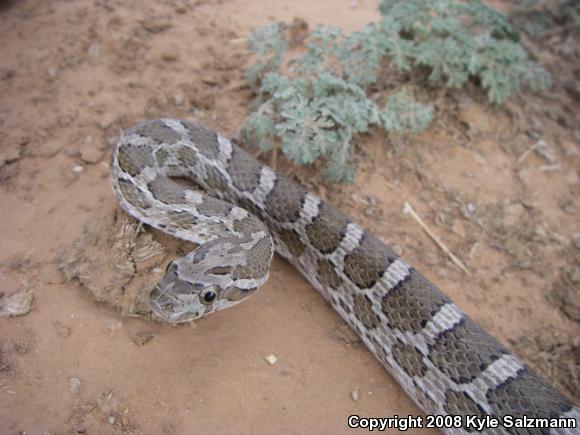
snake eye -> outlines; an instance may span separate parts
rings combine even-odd
[[[216,298],[217,297],[217,293],[211,288],[207,288],[202,291],[200,298],[202,302],[202,303],[209,304],[213,302]]]

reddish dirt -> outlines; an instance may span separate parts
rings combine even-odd
[[[381,416],[422,414],[412,402],[309,284],[283,260],[276,258],[269,283],[248,302],[186,326],[173,327],[122,315],[114,307],[96,302],[77,281],[67,282],[58,267],[59,253],[82,235],[88,221],[111,218],[117,207],[107,179],[110,147],[121,130],[137,120],[165,116],[197,120],[232,137],[251,109],[251,91],[244,86],[243,73],[250,59],[244,45],[234,42],[254,28],[275,20],[333,24],[352,32],[378,17],[377,0],[346,1],[261,1],[169,0],[160,2],[107,0],[45,1],[0,1],[0,236],[0,302],[26,288],[34,294],[32,309],[26,316],[0,318],[0,433],[220,433],[235,427],[237,432],[344,433],[348,415]],[[565,89],[575,71],[549,52],[536,46],[539,58],[559,77],[549,93],[514,97],[502,108],[489,107],[476,87],[437,98],[437,121],[421,136],[389,138],[377,133],[361,139],[356,183],[345,186],[321,184],[312,167],[293,170],[292,175],[383,238],[455,300],[475,320],[578,403],[579,344],[580,223],[579,214],[579,105]],[[429,226],[470,269],[470,276],[460,272],[402,209],[407,200]],[[279,360],[271,366],[264,357],[274,353]],[[289,165],[282,161],[280,170],[289,172]]]

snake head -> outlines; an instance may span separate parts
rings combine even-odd
[[[219,285],[201,279],[197,279],[190,273],[179,273],[184,266],[181,258],[168,264],[166,274],[150,293],[149,300],[149,305],[153,312],[167,322],[176,323],[187,322],[228,307],[240,302],[240,289],[224,288]]]

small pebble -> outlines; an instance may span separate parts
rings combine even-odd
[[[70,336],[72,332],[72,329],[64,324],[58,321],[57,321],[53,323],[55,327],[59,336],[65,338]]]
[[[20,148],[18,147],[10,147],[9,149],[3,150],[0,154],[0,167],[3,166],[8,163],[12,163],[20,158]]]
[[[133,336],[131,340],[134,344],[141,346],[143,346],[149,342],[154,338],[153,334],[147,331],[137,331]]]
[[[46,263],[42,266],[40,271],[42,280],[46,284],[60,284],[64,283],[65,279],[57,265],[53,262],[49,262],[51,263]]]
[[[271,354],[265,357],[265,358],[267,362],[271,365],[273,365],[277,362],[278,358],[275,355]]]
[[[34,157],[46,157],[48,158],[56,156],[63,148],[62,144],[55,142],[47,142],[40,145],[30,153]]]
[[[78,394],[80,391],[81,383],[79,379],[75,377],[71,377],[69,380],[70,388],[71,392],[75,394]]]
[[[75,165],[72,170],[76,173],[80,173],[84,170],[83,166],[77,165]]]
[[[358,388],[354,388],[351,392],[351,397],[353,401],[358,401],[359,399],[359,390]]]
[[[103,155],[103,150],[99,147],[93,143],[92,137],[87,137],[87,140],[79,146],[78,151],[82,160],[87,163],[93,164],[98,162],[102,159]]]
[[[31,306],[33,298],[33,294],[32,291],[23,291],[12,295],[5,298],[4,302],[0,308],[0,317],[7,316],[9,317],[25,315],[31,310]]]

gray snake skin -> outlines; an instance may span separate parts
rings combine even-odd
[[[165,276],[151,293],[150,306],[155,313],[168,322],[187,321],[233,305],[253,294],[267,279],[274,250],[296,267],[355,331],[371,352],[427,414],[494,417],[502,421],[505,416],[533,419],[569,419],[577,424],[580,410],[554,388],[550,386],[465,315],[450,299],[382,242],[327,203],[289,179],[279,175],[231,142],[213,131],[187,121],[163,119],[141,123],[125,131],[114,149],[111,170],[112,186],[123,208],[135,218],[162,231],[201,245],[187,255],[170,263]],[[500,426],[485,433],[577,433],[577,429],[523,428]],[[206,194],[173,180],[181,177],[194,181]],[[462,433],[470,431],[467,427],[446,428],[448,433]]]

